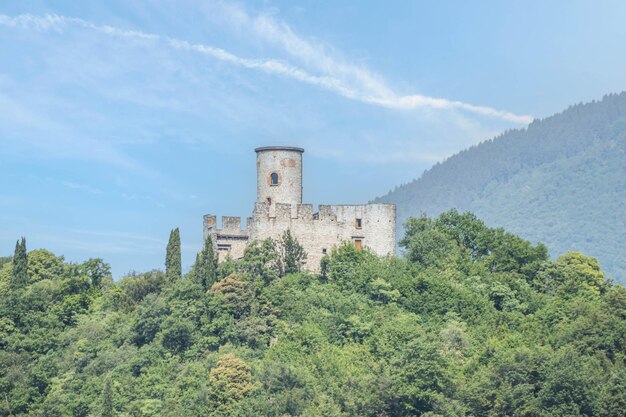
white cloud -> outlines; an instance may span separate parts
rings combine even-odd
[[[459,101],[414,94],[410,95],[401,95],[392,91],[381,77],[368,69],[354,64],[345,62],[333,48],[327,45],[302,38],[295,33],[287,23],[278,20],[269,14],[262,14],[253,18],[241,7],[231,4],[221,4],[218,8],[231,24],[246,30],[251,27],[257,36],[280,47],[291,56],[301,61],[306,67],[315,69],[329,76],[343,86],[343,90],[336,90],[340,95],[367,103],[397,109],[414,109],[420,107],[428,107],[436,109],[458,109],[486,116],[498,118],[512,123],[525,124],[532,122],[533,117],[529,115],[519,115],[485,106],[479,106]]]
[[[261,71],[289,78],[320,87],[346,98],[373,105],[394,109],[410,110],[422,107],[437,109],[458,110],[495,118],[517,124],[526,124],[532,121],[532,116],[516,114],[485,106],[480,106],[459,101],[413,94],[409,95],[398,94],[388,87],[382,78],[366,68],[346,62],[330,53],[322,46],[302,38],[293,32],[287,24],[276,20],[267,14],[252,18],[239,8],[232,7],[224,9],[233,24],[250,26],[256,35],[265,40],[282,48],[289,56],[300,61],[306,69],[281,60],[264,58],[258,59],[241,57],[223,49],[211,46],[134,30],[128,30],[106,25],[98,25],[82,19],[55,15],[38,16],[29,14],[14,16],[0,15],[0,24],[5,26],[39,30],[53,30],[61,33],[69,24],[100,32],[112,36],[148,42],[161,42],[174,49],[193,51],[237,66]]]
[[[78,190],[84,191],[95,195],[99,195],[103,194],[103,191],[97,188],[91,186],[70,181],[62,181],[62,183],[65,187]]]

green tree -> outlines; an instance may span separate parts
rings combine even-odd
[[[564,290],[569,293],[575,293],[581,291],[595,295],[599,295],[604,293],[609,284],[604,275],[603,271],[600,269],[598,261],[594,258],[586,256],[578,252],[567,252],[556,260],[556,266],[563,283]]]
[[[400,246],[406,249],[406,255],[407,259],[426,268],[431,267],[442,268],[457,256],[458,249],[450,237],[445,233],[437,228],[436,222],[422,214],[419,218],[409,218],[405,224],[405,235],[399,242]]]
[[[62,256],[58,257],[51,252],[44,249],[31,250],[28,254],[28,273],[31,283],[46,279],[57,280],[62,278],[64,274],[64,259]]]
[[[99,288],[103,285],[104,281],[112,279],[110,271],[110,265],[106,263],[100,258],[92,258],[82,264],[83,271],[90,279],[92,286]]]
[[[197,254],[192,276],[195,282],[201,285],[205,291],[210,288],[212,284],[217,281],[218,261],[217,255],[214,250],[212,239],[210,235],[208,235],[205,241],[201,252]]]
[[[179,229],[177,228],[171,231],[166,251],[166,261],[165,259],[166,275],[168,281],[172,282],[178,280],[182,276],[181,255],[181,246]]]
[[[209,290],[209,294],[219,299],[223,307],[231,311],[236,317],[240,317],[246,314],[249,310],[254,299],[254,295],[249,282],[241,278],[237,273],[233,273],[225,278],[214,283]]]
[[[253,390],[252,375],[250,367],[247,363],[234,355],[229,353],[224,355],[219,359],[215,368],[211,369],[209,376],[213,403],[218,412],[222,412],[228,415],[234,414],[237,403],[250,394]]]
[[[274,240],[270,239],[266,239],[262,241],[254,241],[246,247],[242,261],[238,265],[237,270],[241,272],[254,282],[258,290],[266,286],[279,277],[280,273],[280,257]]]
[[[101,395],[102,399],[102,406],[101,417],[114,417],[115,413],[113,401],[113,394],[111,381],[111,377],[107,376],[105,379],[104,384]]]
[[[162,323],[163,346],[171,351],[175,353],[181,353],[187,350],[192,343],[193,332],[194,326],[189,320],[184,318],[169,317]]]
[[[13,260],[12,281],[11,279],[12,288],[23,288],[28,285],[29,281],[28,270],[28,261],[26,249],[26,242],[23,236],[21,240],[16,242],[15,250]]]
[[[279,241],[279,248],[281,276],[283,276],[287,274],[300,272],[306,260],[307,255],[303,247],[291,233],[289,228],[282,235]]]

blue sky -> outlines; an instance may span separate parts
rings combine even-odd
[[[304,199],[312,204],[365,202],[419,176],[426,168],[458,151],[511,128],[523,127],[534,117],[544,117],[576,103],[626,89],[626,3],[618,1],[434,2],[229,2],[165,0],[50,1],[4,0],[0,5],[0,205],[0,254],[11,254],[17,237],[26,236],[29,249],[44,247],[75,262],[98,256],[111,263],[116,278],[131,270],[161,269],[169,230],[180,226],[183,246],[183,265],[189,267],[202,243],[202,214],[248,216],[255,198],[255,146],[285,144],[305,147]]]

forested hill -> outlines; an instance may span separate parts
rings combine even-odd
[[[347,243],[323,257],[321,274],[301,272],[302,250],[293,238],[252,243],[242,259],[218,264],[209,239],[189,274],[180,274],[180,235],[173,230],[166,252],[166,270],[133,274],[113,283],[108,265],[98,258],[74,265],[44,249],[27,251],[25,239],[17,244],[13,258],[0,260],[0,416],[53,416],[100,417],[126,416],[305,417],[477,417],[510,416],[563,417],[577,416],[622,417],[626,408],[626,287],[606,279],[596,260],[573,251],[551,261],[544,245],[535,245],[500,229],[488,228],[470,213],[448,212],[435,219],[411,219],[401,242],[406,256],[381,258]]]
[[[625,282],[626,278],[626,93],[606,95],[601,101],[575,105],[560,113],[542,120],[536,120],[525,129],[508,131],[497,137],[465,150],[434,166],[415,181],[399,187],[374,201],[397,204],[400,224],[408,217],[423,212],[434,216],[451,208],[473,212],[491,226],[501,226],[532,241],[543,241],[551,250],[551,256],[557,256],[569,250],[578,250],[598,258],[603,268],[612,278]]]

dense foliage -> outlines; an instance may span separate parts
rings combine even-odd
[[[576,105],[557,115],[531,123],[527,129],[508,131],[500,136],[458,153],[424,173],[419,179],[397,188],[375,201],[396,203],[400,220],[423,213],[435,216],[452,208],[474,212],[488,224],[501,226],[527,239],[546,243],[554,256],[573,250],[578,250],[598,258],[610,277],[626,284],[626,204],[626,197],[626,93],[607,95],[602,101]]]
[[[160,271],[135,274],[113,283],[106,264],[97,259],[74,265],[43,249],[28,252],[28,281],[24,287],[13,285],[13,262],[3,262],[0,273],[0,415],[61,416],[533,416],[621,416],[626,408],[626,289],[606,279],[596,260],[573,251],[551,261],[544,245],[534,245],[501,229],[488,228],[471,214],[450,211],[435,219],[424,217],[409,220],[402,243],[406,250],[405,258],[381,258],[347,244],[332,250],[323,260],[321,273],[287,272],[286,265],[297,268],[297,242],[258,242],[251,245],[241,260],[228,260],[214,269],[214,257],[205,250],[190,273],[173,281]],[[216,276],[202,278],[201,268]]]

